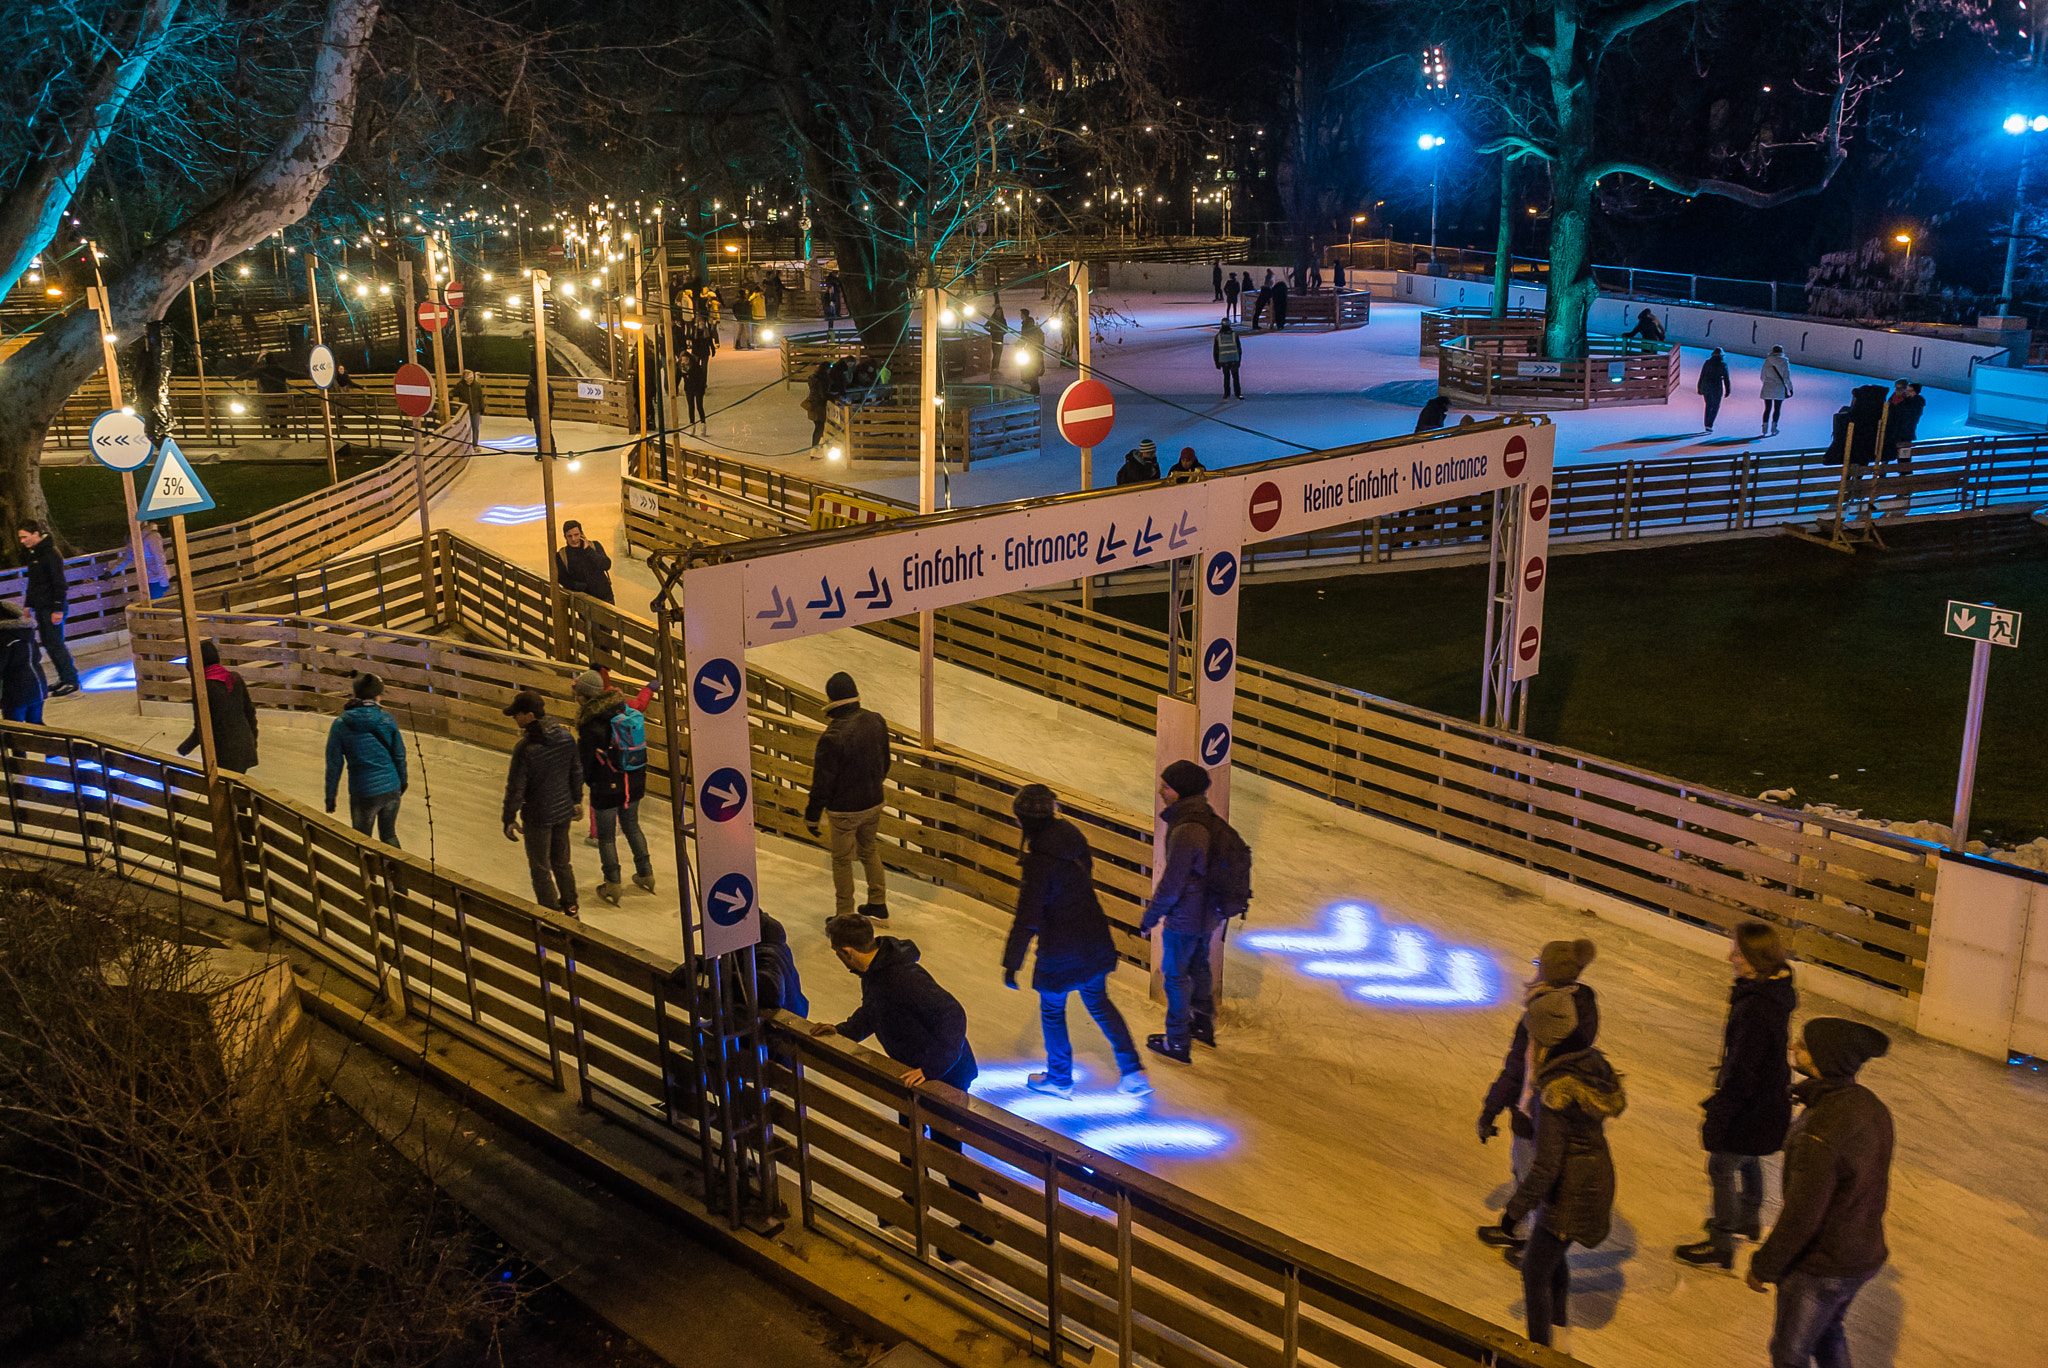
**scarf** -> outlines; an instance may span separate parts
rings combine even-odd
[[[218,664],[204,666],[204,676],[210,682],[219,683],[225,686],[232,687],[234,676],[227,668]]]

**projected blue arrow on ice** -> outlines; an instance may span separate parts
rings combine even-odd
[[[1281,930],[1255,932],[1242,937],[1242,944],[1256,952],[1303,956],[1297,967],[1312,976],[1350,981],[1349,993],[1374,1003],[1456,1007],[1490,1005],[1497,997],[1497,974],[1489,957],[1472,949],[1442,946],[1428,931],[1417,927],[1384,928],[1375,910],[1358,903],[1339,903],[1328,910],[1323,931]]]
[[[1025,1082],[1033,1066],[994,1066],[984,1068],[970,1089],[974,1095],[1103,1152],[1119,1157],[1153,1154],[1192,1157],[1213,1154],[1231,1144],[1234,1137],[1224,1129],[1196,1119],[1158,1115],[1159,1095],[1133,1096],[1115,1091],[1113,1084],[1091,1088],[1090,1070],[1077,1063],[1072,1071],[1076,1089],[1070,1100],[1030,1091]]]

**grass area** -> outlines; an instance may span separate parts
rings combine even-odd
[[[1941,634],[1945,600],[1988,601],[2027,613],[2020,650],[1993,649],[1971,834],[2006,844],[2048,835],[2048,787],[2040,779],[2048,723],[2048,528],[2015,518],[1884,530],[1891,549],[1846,556],[1789,538],[1558,557],[1552,561],[1542,673],[1534,683],[1528,715],[1531,736],[1706,785],[1753,795],[1767,788],[1795,788],[1801,799],[1861,809],[1872,818],[1950,820],[1971,655],[1970,645]],[[1247,586],[1239,651],[1246,657],[1467,719],[1477,717],[1485,570],[1484,566]],[[1164,596],[1098,600],[1110,614],[1164,629]]]
[[[323,488],[329,483],[325,460],[316,462],[227,461],[196,466],[199,478],[216,502],[216,509],[187,517],[188,532],[238,522]],[[123,544],[127,535],[126,507],[118,473],[93,465],[44,469],[42,482],[53,522],[61,538],[77,552],[106,550]],[[345,480],[390,458],[391,453],[359,453],[338,458],[339,475]]]

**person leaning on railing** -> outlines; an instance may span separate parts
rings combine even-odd
[[[144,558],[144,568],[150,599],[160,598],[168,592],[169,582],[166,555],[161,533],[155,522],[144,521],[140,526]],[[133,573],[134,553],[132,543],[124,547],[119,557],[97,577],[101,580],[114,580]]]

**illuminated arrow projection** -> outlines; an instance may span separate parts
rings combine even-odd
[[[1241,944],[1257,952],[1301,956],[1297,968],[1312,976],[1350,981],[1350,994],[1371,1002],[1395,1005],[1474,1007],[1493,1005],[1498,996],[1498,976],[1491,960],[1478,950],[1441,945],[1428,931],[1415,927],[1385,927],[1374,909],[1359,903],[1340,903],[1328,910],[1322,931],[1259,931],[1241,936]]]
[[[1236,1137],[1217,1126],[1191,1119],[1156,1115],[1159,1096],[1129,1096],[1116,1091],[1113,1077],[1093,1088],[1089,1071],[1076,1063],[1073,1072],[1075,1092],[1068,1100],[1030,1091],[1026,1082],[1033,1065],[984,1067],[969,1090],[973,1095],[1111,1156],[1123,1158],[1152,1154],[1180,1158],[1206,1157],[1229,1146]]]

